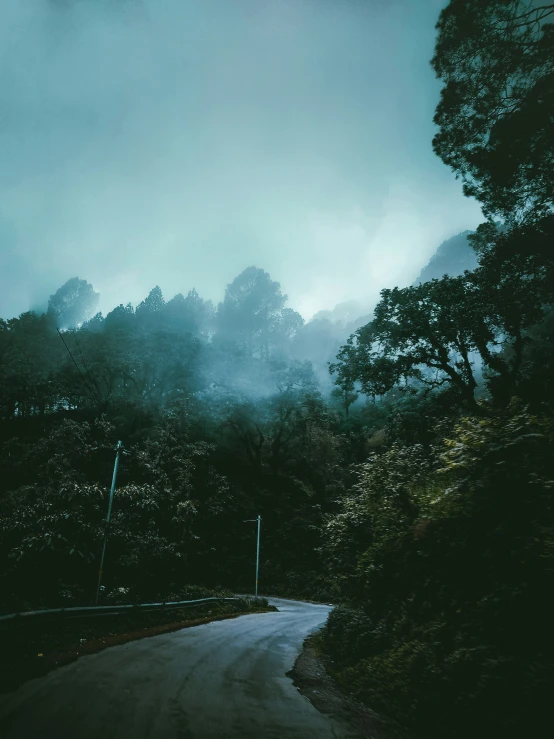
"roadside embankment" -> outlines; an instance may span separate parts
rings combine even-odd
[[[354,735],[374,739],[409,739],[405,731],[389,719],[376,713],[350,696],[326,671],[322,649],[322,633],[318,632],[305,640],[303,650],[297,659],[293,668],[287,675],[301,694],[305,696],[323,714],[350,727]]]

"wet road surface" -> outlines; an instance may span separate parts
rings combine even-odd
[[[148,739],[346,739],[353,736],[348,729],[318,712],[296,689],[286,674],[292,667],[306,637],[325,623],[330,607],[287,600],[269,599],[279,612],[242,616],[128,643],[88,656],[23,685],[15,692],[0,696],[0,736],[4,739]]]

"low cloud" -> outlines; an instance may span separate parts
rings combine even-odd
[[[462,196],[460,184],[431,151],[432,117],[439,89],[428,63],[433,50],[434,26],[441,3],[274,0],[142,0],[100,1],[4,0],[0,28],[0,160],[0,315],[6,317],[39,305],[68,278],[76,275],[91,281],[100,293],[104,313],[120,302],[139,302],[156,283],[168,297],[195,287],[204,297],[219,301],[228,282],[250,263],[261,267],[281,282],[291,301],[306,317],[349,298],[370,304],[382,287],[411,282],[442,240],[481,221],[478,206]]]

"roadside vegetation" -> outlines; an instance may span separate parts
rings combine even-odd
[[[358,698],[425,737],[512,737],[541,735],[550,722],[549,694],[554,676],[554,641],[549,619],[554,569],[554,435],[553,378],[554,226],[553,146],[554,142],[554,7],[513,0],[452,0],[440,15],[434,69],[444,85],[435,120],[439,127],[434,143],[436,153],[462,178],[466,195],[478,197],[487,220],[471,238],[478,256],[478,268],[459,277],[434,280],[408,289],[384,290],[373,321],[358,331],[341,351],[335,367],[344,392],[360,385],[366,394],[378,396],[401,384],[408,398],[415,380],[439,389],[424,399],[390,405],[385,445],[355,470],[355,481],[340,503],[341,511],[327,520],[324,549],[329,567],[344,603],[331,613],[324,640],[330,671]]]
[[[539,736],[548,722],[554,658],[550,603],[554,576],[554,7],[515,0],[452,0],[440,15],[434,68],[444,87],[436,114],[435,152],[463,180],[466,194],[480,201],[486,221],[470,236],[477,267],[403,288],[385,287],[372,315],[337,341],[342,329],[320,319],[305,324],[271,276],[254,266],[243,271],[230,285],[217,308],[192,291],[167,301],[156,286],[137,308],[121,305],[105,316],[95,312],[98,299],[91,285],[75,277],[51,296],[47,310],[0,321],[0,607],[5,612],[93,603],[116,443],[121,438],[127,453],[121,459],[103,577],[102,603],[180,599],[182,592],[253,591],[256,533],[252,519],[261,514],[260,592],[336,603],[322,640],[330,672],[356,697],[421,737],[436,738]]]

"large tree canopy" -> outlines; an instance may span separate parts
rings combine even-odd
[[[416,286],[383,290],[372,321],[358,330],[339,351],[337,363],[329,366],[342,392],[351,392],[358,384],[367,396],[382,396],[396,385],[422,384],[432,388],[448,385],[466,402],[473,406],[477,386],[476,367],[481,363],[489,380],[503,396],[510,396],[520,383],[525,347],[532,342],[528,329],[542,321],[544,305],[552,303],[548,288],[552,281],[552,265],[535,253],[524,255],[511,236],[501,253],[494,251],[483,255],[483,265],[478,269],[454,278],[446,276]],[[534,234],[533,250],[538,252],[546,236],[540,231],[528,229],[527,240]]]
[[[477,317],[471,319],[467,313],[471,290],[471,280],[466,276],[451,278],[445,276],[442,280],[435,280],[413,287],[388,289],[381,291],[381,300],[375,310],[374,319],[356,332],[338,354],[338,363],[331,366],[331,371],[338,375],[337,384],[343,389],[348,382],[359,382],[364,393],[370,396],[383,395],[396,385],[411,379],[436,387],[448,383],[455,387],[468,399],[472,399],[476,385],[469,354],[477,349],[474,328]],[[485,341],[491,342],[493,336],[487,336]]]
[[[89,319],[94,313],[97,307],[100,295],[94,291],[92,285],[85,280],[75,277],[70,279],[49,298],[48,313],[58,328],[72,328]]]
[[[279,348],[292,339],[303,322],[302,317],[294,311],[284,307],[288,297],[282,294],[279,283],[271,280],[270,275],[261,269],[251,266],[246,269],[227,286],[224,301],[219,305],[217,315],[217,335],[233,340],[250,357],[269,358],[272,347]]]
[[[433,141],[434,151],[464,180],[464,193],[479,200],[487,217],[500,216],[508,222],[519,222],[537,219],[554,210],[554,4],[530,0],[452,0],[441,13],[437,24],[438,36],[432,65],[437,75],[444,83],[434,120],[440,129]]]

